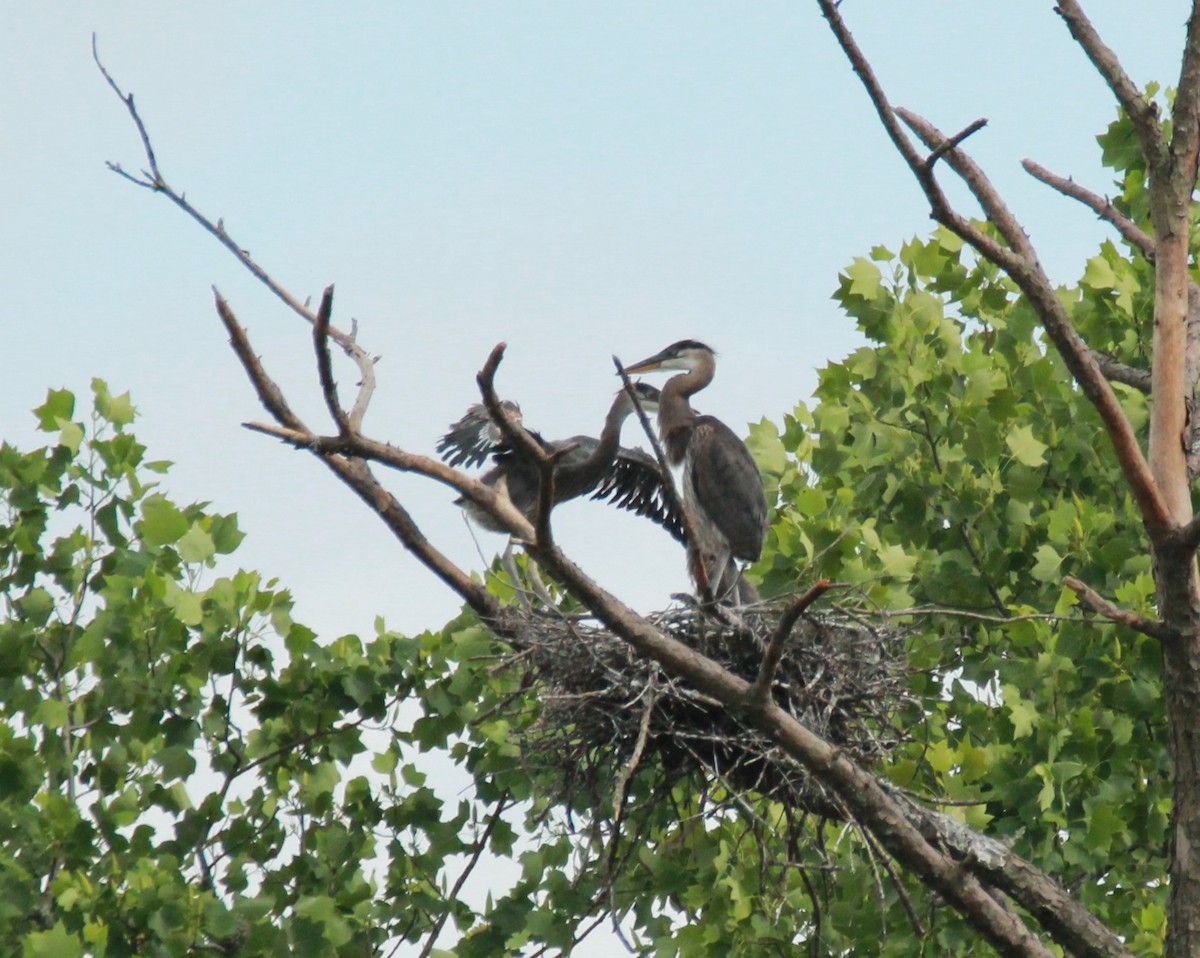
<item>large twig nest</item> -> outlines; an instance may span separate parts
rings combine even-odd
[[[627,779],[633,766],[656,769],[666,783],[697,772],[732,796],[747,790],[820,815],[842,818],[838,805],[799,765],[721,704],[668,677],[660,667],[593,622],[528,615],[520,632],[526,660],[541,688],[542,718],[528,732],[524,750],[532,760],[562,771],[563,797],[597,809],[614,799],[614,783]],[[911,703],[904,680],[909,671],[904,654],[904,632],[884,623],[837,613],[808,613],[798,621],[786,643],[772,690],[779,705],[863,766],[879,762],[902,740],[901,711]],[[757,674],[765,645],[779,623],[779,609],[743,610],[739,626],[720,624],[693,607],[668,611],[652,617],[658,627],[751,682]]]

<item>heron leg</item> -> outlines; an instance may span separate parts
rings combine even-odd
[[[508,574],[513,588],[523,609],[527,612],[533,612],[533,606],[523,586],[523,582],[515,560],[513,549],[514,543],[510,536],[503,553],[501,561],[504,568]]]
[[[519,601],[526,612],[532,612],[534,608],[529,595],[530,591],[548,607],[554,607],[555,603],[540,575],[537,565],[532,559],[527,557],[526,576],[522,576],[516,562],[514,552],[514,541],[510,537],[502,556],[502,564],[508,574]]]
[[[715,603],[728,602],[738,605],[738,583],[737,579],[738,571],[736,566],[733,562],[730,548],[726,545],[716,551],[707,565],[708,575]]]
[[[555,608],[555,602],[544,582],[541,577],[538,565],[531,557],[527,562],[527,573],[530,586],[534,592],[545,604],[549,608]]]

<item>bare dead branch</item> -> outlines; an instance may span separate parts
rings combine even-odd
[[[313,340],[321,391],[328,409],[341,435],[347,435],[350,431],[350,423],[337,395],[337,385],[334,379],[328,344],[333,297],[333,286],[329,285],[325,290],[313,326]]]
[[[213,290],[218,313],[230,336],[230,342],[257,394],[261,404],[276,420],[280,425],[294,431],[309,432],[301,420],[292,412],[277,384],[269,377],[251,346],[244,328],[240,325],[226,301],[214,286]]]
[[[257,422],[248,422],[241,424],[247,429],[278,439],[295,447],[322,456],[345,456],[375,462],[401,472],[418,474],[446,485],[485,509],[516,537],[530,539],[533,535],[532,526],[507,498],[497,494],[493,488],[429,457],[404,451],[394,446],[354,433],[343,436],[322,436],[311,432],[305,427],[293,428]]]
[[[1158,164],[1163,148],[1162,131],[1159,123],[1157,107],[1137,86],[1127,74],[1113,51],[1104,43],[1076,0],[1060,0],[1055,9],[1066,24],[1071,34],[1104,79],[1121,106],[1130,117],[1137,132],[1144,156],[1152,167]]]
[[[826,579],[821,579],[789,604],[782,614],[778,625],[766,646],[758,675],[749,691],[749,703],[755,707],[762,707],[771,697],[771,686],[782,655],[784,644],[800,616],[822,595],[832,587],[833,583]]]
[[[539,473],[538,503],[533,525],[534,535],[528,542],[532,545],[548,544],[553,541],[550,523],[550,517],[554,502],[554,467],[557,459],[545,450],[524,428],[522,424],[504,409],[495,391],[494,378],[504,354],[506,343],[500,342],[493,348],[483,368],[476,377],[484,404],[492,418],[519,455],[526,457],[536,465]]]
[[[1112,204],[1110,200],[1088,189],[1070,178],[1055,174],[1033,160],[1025,159],[1021,165],[1031,176],[1066,196],[1075,199],[1093,211],[1099,218],[1115,227],[1123,238],[1153,263],[1155,255],[1155,240]]]
[[[93,57],[106,81],[123,103],[138,131],[149,168],[145,180],[140,180],[124,171],[119,164],[108,162],[108,168],[135,184],[162,194],[220,242],[243,266],[294,312],[310,323],[314,323],[316,317],[304,304],[289,292],[252,259],[247,250],[234,241],[225,229],[223,220],[219,219],[215,223],[203,214],[167,183],[161,172],[146,126],[135,106],[133,94],[126,94],[99,60],[93,35]],[[356,348],[352,335],[331,326],[329,335],[347,350]]]
[[[353,456],[359,446],[389,460],[389,464],[446,481],[494,512],[502,520],[528,530],[528,523],[508,504],[500,502],[492,491],[434,460],[410,456],[395,448],[373,443],[353,435],[339,437],[332,443],[322,444],[290,410],[277,386],[267,375],[227,302],[217,294],[217,309],[231,336],[231,341],[264,407],[280,424],[280,428],[255,423],[255,430],[275,435],[312,452],[370,506],[406,548],[468,603],[483,618],[501,629],[503,624],[500,601],[433,546],[394,496],[380,484],[363,459]]]
[[[623,816],[628,785],[640,762],[648,740],[652,716],[658,700],[657,687],[652,684],[647,690],[637,737],[634,748],[629,760],[622,769],[614,785],[613,804],[613,821],[614,827],[612,851],[615,851],[619,825]]]
[[[946,153],[946,162],[964,179],[1013,249],[993,261],[1008,273],[1033,305],[1043,326],[1075,380],[1101,417],[1124,475],[1137,502],[1147,531],[1154,541],[1162,540],[1175,523],[1133,428],[1111,388],[1070,319],[1052,284],[1042,268],[1024,230],[1012,215],[982,171],[960,148]],[[935,147],[946,139],[933,125],[911,113],[903,112],[905,120],[929,146]],[[991,245],[975,247],[986,257],[992,260]],[[968,242],[975,244],[970,235],[959,234]],[[954,223],[943,221],[954,230]]]
[[[1180,637],[1177,631],[1160,621],[1148,619],[1113,605],[1080,580],[1067,576],[1061,581],[1069,588],[1089,607],[1102,616],[1118,624],[1124,625],[1138,632],[1163,641],[1177,641]]]
[[[930,172],[937,160],[950,150],[956,148],[967,138],[987,125],[987,119],[981,117],[934,149],[924,161],[924,165]]]

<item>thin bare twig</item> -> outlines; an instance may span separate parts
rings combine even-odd
[[[468,862],[450,890],[448,897],[449,902],[456,901],[463,885],[478,864],[499,821],[504,810],[508,807],[509,793],[505,792],[497,801],[496,807],[489,819],[483,833],[480,837]],[[425,944],[417,958],[427,958],[431,953],[452,910],[448,908],[441,912],[427,936]]]
[[[987,119],[981,117],[934,149],[924,161],[925,168],[931,171],[935,163],[950,150],[957,148],[967,138],[987,125]]]
[[[348,416],[340,403],[337,393],[337,386],[333,377],[331,359],[328,347],[329,334],[333,297],[333,286],[329,285],[325,290],[313,326],[313,339],[321,391],[328,409],[338,429],[340,435],[345,436],[351,432]]]
[[[504,409],[494,388],[494,379],[506,348],[506,343],[501,342],[494,347],[476,379],[484,404],[492,418],[518,455],[526,457],[535,464],[539,474],[538,502],[533,524],[534,536],[526,543],[534,549],[552,544],[553,540],[550,524],[550,516],[554,502],[554,470],[556,456],[546,451],[525,429],[522,423]]]

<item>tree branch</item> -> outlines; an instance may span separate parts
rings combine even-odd
[[[1159,123],[1157,107],[1144,94],[1125,72],[1116,55],[1102,40],[1076,0],[1060,0],[1054,10],[1065,22],[1069,31],[1106,82],[1121,106],[1133,122],[1144,155],[1151,167],[1156,166],[1163,151],[1162,131]]]
[[[1055,174],[1033,160],[1025,159],[1021,165],[1031,176],[1066,196],[1075,199],[1090,209],[1102,220],[1114,226],[1125,240],[1153,263],[1155,256],[1155,240],[1112,204],[1110,200],[1088,189],[1070,178]]]
[[[859,822],[869,827],[882,846],[944,898],[1003,955],[1048,957],[1053,953],[1033,934],[1005,901],[993,897],[974,876],[962,870],[954,860],[930,844],[908,820],[900,804],[873,775],[867,773],[773,702],[769,700],[762,708],[748,712],[746,719],[835,792]],[[683,679],[699,690],[724,703],[746,702],[752,685],[660,631],[582,573],[556,546],[538,550],[536,558],[614,633],[629,642],[636,650],[660,663],[671,674]]]
[[[913,172],[930,203],[932,215],[1010,275],[1030,301],[1075,380],[1099,413],[1152,540],[1161,540],[1174,522],[1131,426],[1112,391],[1068,317],[1019,222],[1012,215],[980,168],[958,147],[946,151],[945,160],[966,183],[1010,247],[1003,246],[953,209],[930,169],[926,169],[920,155],[899,126],[898,116],[914,130],[929,149],[936,150],[949,140],[923,118],[891,106],[868,63],[843,20],[834,0],[818,0],[819,6],[868,93],[891,139]]]
[[[494,387],[494,378],[506,348],[506,343],[500,342],[493,348],[483,368],[476,377],[484,404],[492,418],[519,455],[527,457],[537,466],[539,477],[538,499],[534,524],[534,536],[532,541],[549,544],[553,541],[550,523],[550,516],[554,503],[554,469],[557,459],[556,455],[549,453],[524,429],[523,424],[504,409]]]
[[[1089,607],[1099,614],[1113,622],[1124,625],[1138,632],[1162,641],[1174,641],[1180,638],[1179,633],[1161,621],[1148,619],[1113,605],[1080,580],[1067,576],[1061,581],[1069,588]]]
[[[347,447],[322,446],[317,439],[290,410],[275,383],[270,379],[250,346],[248,338],[227,303],[217,294],[217,307],[244,368],[264,406],[282,426],[275,434],[311,451],[377,513],[405,548],[459,595],[486,621],[502,626],[502,607],[499,600],[433,546],[394,496],[379,483],[363,459],[347,457]],[[365,445],[391,460],[391,464],[450,482],[501,519],[527,529],[529,524],[510,506],[499,502],[492,492],[464,476],[453,476],[454,471],[432,460],[421,462],[424,457],[411,457],[391,447],[379,448],[382,444]],[[349,443],[350,450],[362,438],[351,435],[336,439],[337,444]],[[267,431],[272,428],[260,426],[258,431]]]
[[[509,807],[509,795],[506,791],[497,801],[495,808],[467,863],[446,898],[448,902],[456,901],[464,883],[477,866],[498,823],[504,810]],[[418,958],[427,958],[431,953],[452,910],[447,908],[440,914],[429,932]]]
[[[780,620],[765,649],[759,672],[749,691],[749,703],[754,707],[763,707],[771,698],[771,686],[782,655],[784,644],[801,615],[822,595],[832,587],[833,583],[827,579],[821,579],[809,589],[790,603],[781,615]]]
[[[1151,389],[1151,371],[1123,364],[1108,354],[1098,350],[1089,349],[1091,356],[1101,373],[1108,381],[1120,383],[1148,395]]]
[[[1004,844],[974,831],[944,813],[907,803],[905,807],[914,823],[928,839],[951,849],[967,869],[1010,897],[1029,912],[1069,954],[1094,958],[1132,958],[1132,954],[1111,931],[1089,912],[1059,883],[1013,852]]]
[[[325,288],[320,307],[313,325],[313,340],[321,391],[328,409],[341,435],[347,435],[350,431],[350,423],[337,395],[337,386],[333,377],[331,360],[328,345],[333,296],[333,285]]]

